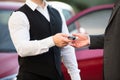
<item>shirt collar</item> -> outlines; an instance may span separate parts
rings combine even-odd
[[[43,8],[30,0],[26,0],[26,2],[25,2],[33,11],[39,7],[39,8]],[[48,4],[46,0],[42,0],[44,1],[46,5],[45,4],[45,8],[47,8]]]

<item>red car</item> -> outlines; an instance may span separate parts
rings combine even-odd
[[[17,54],[12,42],[10,38],[8,27],[7,23],[10,15],[12,11],[17,9],[24,4],[13,2],[0,2],[0,80],[15,80],[16,74],[17,76],[18,66],[19,68],[17,61]],[[89,34],[97,34],[102,33],[101,31],[105,32],[104,31],[105,27],[108,20],[110,16],[113,5],[101,5],[103,6],[98,6],[84,10],[74,16],[74,12],[71,8],[70,10],[66,9],[64,10],[68,10],[67,16],[69,13],[69,17],[66,16],[67,24],[68,24],[68,28],[71,34],[76,32],[80,32],[83,27]],[[78,65],[81,71],[80,75],[81,75],[82,80],[102,80],[103,75],[102,71],[103,63],[103,50],[99,49],[95,50],[90,50],[86,47],[82,48],[76,49],[76,55],[78,63]],[[66,70],[66,69],[62,63],[62,70],[65,77],[65,80],[70,80],[70,78]],[[96,31],[99,27],[100,33],[98,30],[97,33],[92,33]],[[100,23],[95,22],[93,21],[98,21],[100,22],[99,19],[103,22]],[[98,14],[101,15],[98,19]],[[91,33],[91,29],[93,30]],[[100,26],[95,26],[98,25]],[[91,27],[90,25],[91,23]],[[82,28],[80,28],[81,26]],[[64,12],[63,13],[64,15]],[[104,17],[101,17],[102,16]],[[92,21],[94,22],[91,22]],[[102,24],[104,25],[101,25]]]
[[[67,22],[68,28],[71,34],[74,33],[78,33],[78,30],[76,30],[76,28],[79,29],[79,31],[84,32],[86,32],[91,35],[95,35],[104,34],[105,28],[106,28],[112,11],[113,5],[114,4],[107,4],[105,5],[101,5],[89,8],[82,11],[81,11],[74,16],[70,19]],[[103,80],[103,49],[95,49],[89,50],[88,47],[86,47],[82,48],[76,49],[76,55],[78,63],[78,65],[81,71],[80,76],[81,74],[81,79],[84,80]],[[81,30],[82,28],[82,31]]]

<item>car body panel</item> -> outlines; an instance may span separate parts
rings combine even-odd
[[[6,52],[2,53],[0,51],[0,78],[1,78],[14,74],[16,74],[18,70],[18,65],[17,58],[17,54],[15,53],[7,53],[9,52],[4,53]]]
[[[82,80],[104,80],[102,79],[103,77],[103,50],[99,49],[98,48],[96,53],[96,50],[84,50],[76,51],[76,55],[79,69],[80,69],[80,75]],[[65,78],[65,80],[70,80],[70,77],[68,73],[67,72],[67,71],[63,65],[62,67]]]

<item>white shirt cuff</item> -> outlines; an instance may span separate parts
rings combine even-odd
[[[71,80],[81,80],[80,74],[78,73],[73,73],[75,74],[70,74],[71,78]]]

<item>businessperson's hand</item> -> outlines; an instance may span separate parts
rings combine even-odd
[[[71,42],[73,41],[69,39],[68,40],[68,35],[63,33],[58,33],[53,36],[53,40],[56,46],[61,47],[63,47],[67,45]]]
[[[80,34],[82,33],[77,33],[72,35],[77,37],[77,39],[72,41],[72,43],[70,45],[76,48],[80,48],[88,45],[89,44],[90,44],[89,38],[87,34],[82,34],[84,33]]]

